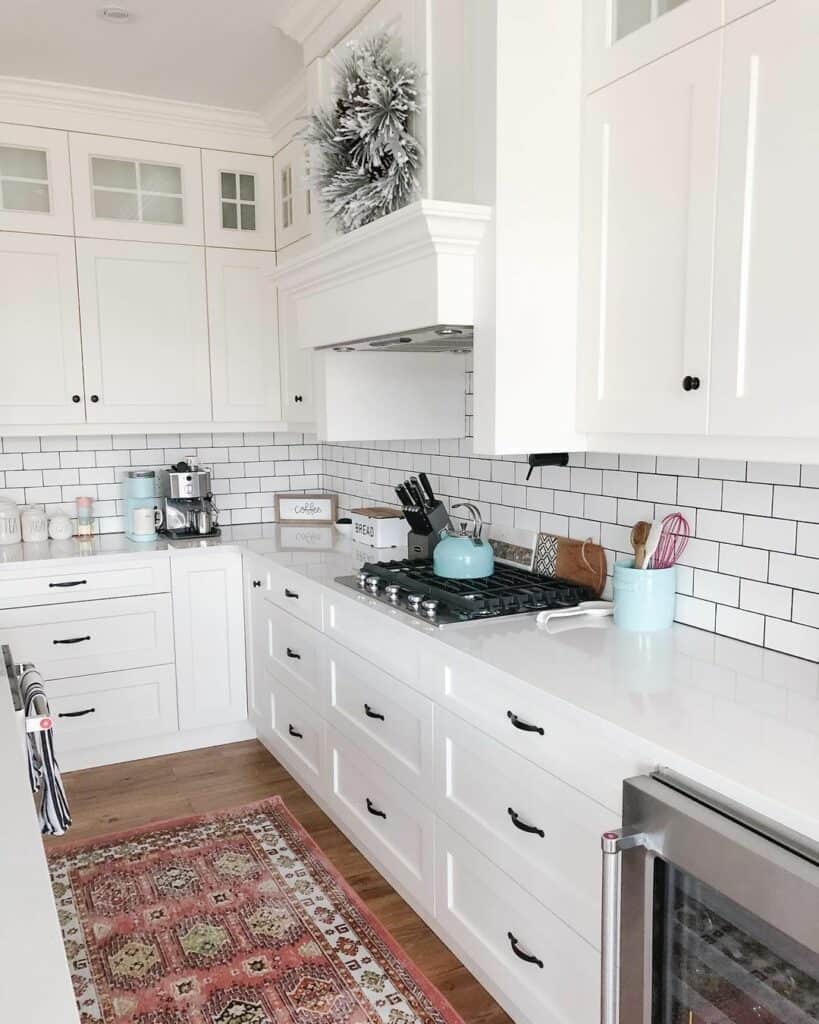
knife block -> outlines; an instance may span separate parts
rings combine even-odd
[[[452,525],[445,506],[439,501],[425,511],[425,517],[431,529],[425,531],[411,530],[408,535],[408,558],[413,561],[432,560],[434,549],[440,538],[441,532],[446,528],[452,529]]]

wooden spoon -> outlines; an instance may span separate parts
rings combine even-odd
[[[634,568],[639,569],[643,569],[645,564],[646,552],[646,544],[651,528],[651,524],[645,521],[639,521],[633,526],[630,539],[634,552]]]

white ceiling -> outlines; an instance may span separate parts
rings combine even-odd
[[[0,5],[0,74],[53,81],[247,110],[259,110],[302,66],[302,48],[276,27],[277,20],[292,6],[292,0],[96,0],[1,0]],[[111,24],[97,16],[97,8],[106,4],[126,7],[132,15],[127,23]]]

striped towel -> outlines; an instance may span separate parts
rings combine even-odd
[[[39,812],[41,832],[48,835],[63,835],[71,824],[71,818],[66,797],[54,751],[52,729],[27,734],[29,774],[33,793],[42,790]],[[48,711],[48,704],[42,675],[34,668],[24,671],[20,681],[25,714],[28,718],[37,714],[34,703],[36,698],[41,698]]]

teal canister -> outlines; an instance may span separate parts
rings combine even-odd
[[[676,603],[676,566],[665,569],[635,569],[633,560],[615,562],[613,586],[615,625],[622,629],[632,631],[655,631],[669,628],[674,622]]]

